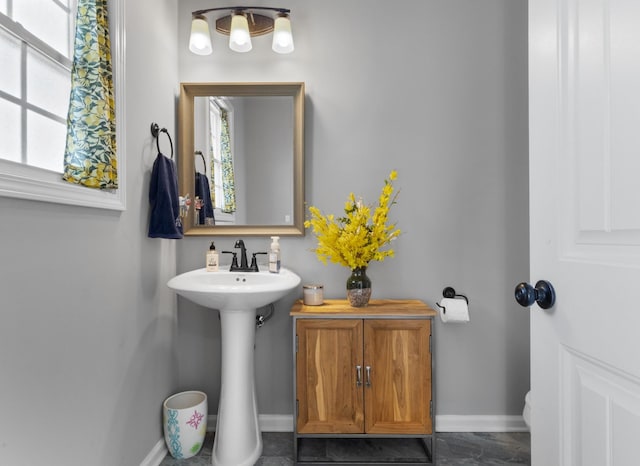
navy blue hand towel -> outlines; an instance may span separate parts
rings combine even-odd
[[[199,212],[199,225],[205,225],[205,218],[214,218],[214,212],[210,192],[210,185],[207,176],[197,172],[195,173],[195,195],[202,200],[202,206]]]
[[[149,194],[149,199],[151,207],[151,211],[148,236],[152,238],[157,238],[180,239],[183,237],[183,228],[180,214],[177,175],[175,164],[172,160],[159,153],[154,163],[151,178]]]

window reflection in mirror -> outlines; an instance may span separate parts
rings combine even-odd
[[[235,157],[235,125],[230,123],[234,120],[235,113],[232,105],[226,97],[212,96],[194,98],[194,113],[195,181],[195,206],[194,225],[204,225],[208,226],[228,224],[232,225],[236,224],[235,179],[234,161]]]

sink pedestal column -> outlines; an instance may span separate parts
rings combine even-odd
[[[262,438],[258,422],[257,402],[255,386],[254,357],[256,314],[256,309],[242,310],[220,310],[221,326],[221,389],[212,457],[212,464],[218,466],[253,466],[262,453]]]

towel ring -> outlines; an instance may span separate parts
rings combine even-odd
[[[156,142],[158,153],[162,153],[160,149],[159,142],[159,133],[165,133],[169,139],[171,150],[171,159],[173,159],[174,152],[172,140],[167,129],[163,128],[160,129],[158,123],[152,123],[150,128],[152,136],[156,138]]]
[[[206,160],[202,152],[202,151],[198,151],[200,150],[194,152],[194,155],[200,155],[203,161],[203,164],[205,172],[206,174],[207,169]]]

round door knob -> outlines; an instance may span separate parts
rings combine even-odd
[[[519,283],[515,289],[515,298],[518,303],[524,307],[529,307],[536,301],[541,308],[546,309],[551,308],[555,302],[555,291],[551,283],[541,280],[536,283],[535,288],[526,282]]]

